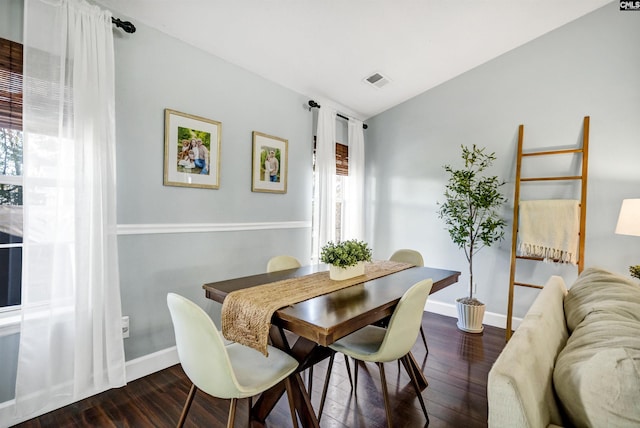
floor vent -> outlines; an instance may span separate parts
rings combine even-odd
[[[383,87],[389,83],[390,81],[388,78],[379,73],[375,73],[365,79],[366,82],[375,87],[379,89]]]

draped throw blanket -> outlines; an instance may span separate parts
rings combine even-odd
[[[225,338],[255,349],[267,356],[267,345],[272,315],[279,309],[306,300],[412,267],[411,264],[388,261],[378,261],[365,266],[365,274],[341,281],[331,280],[328,271],[320,272],[302,277],[288,279],[232,292],[227,295],[224,301],[222,309],[222,331]]]
[[[530,257],[541,257],[547,262],[556,262],[576,264],[577,259],[579,232],[579,200],[531,200],[529,201],[521,201],[519,205],[519,245],[518,249],[521,256]]]

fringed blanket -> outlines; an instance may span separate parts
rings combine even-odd
[[[521,201],[519,205],[519,245],[518,249],[521,256],[530,257],[542,257],[544,261],[577,264],[579,232],[579,200],[532,200],[530,201]]]
[[[253,348],[268,356],[267,344],[273,313],[279,309],[309,299],[377,278],[412,267],[411,264],[388,261],[377,261],[365,266],[365,274],[349,279],[339,281],[331,280],[328,271],[316,273],[302,277],[288,279],[232,292],[227,295],[224,301],[222,309],[222,331],[225,338]]]

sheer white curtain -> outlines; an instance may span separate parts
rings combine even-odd
[[[345,209],[344,234],[344,239],[353,239],[364,240],[365,229],[364,206],[364,141],[363,122],[355,119],[350,118],[348,124],[348,135],[349,157],[348,162],[349,173],[347,183],[345,190]]]
[[[25,0],[24,69],[24,243],[22,297],[22,317],[16,387],[16,417],[42,413],[109,388],[122,386],[126,383],[121,325],[121,311],[116,234],[115,179],[114,55],[111,14],[81,0]]]
[[[336,203],[335,190],[336,186],[335,179],[336,172],[335,159],[336,124],[336,111],[326,107],[321,107],[318,112],[316,139],[316,149],[314,195],[313,229],[312,238],[313,245],[312,252],[312,261],[319,262],[320,249],[329,241],[335,241],[335,228]]]

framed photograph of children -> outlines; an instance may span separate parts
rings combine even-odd
[[[252,192],[287,193],[288,148],[288,140],[254,131],[253,132],[252,173]]]
[[[165,109],[165,139],[164,162],[164,185],[215,189],[219,189],[220,165],[220,147],[222,126],[221,122],[179,112],[169,109]]]

